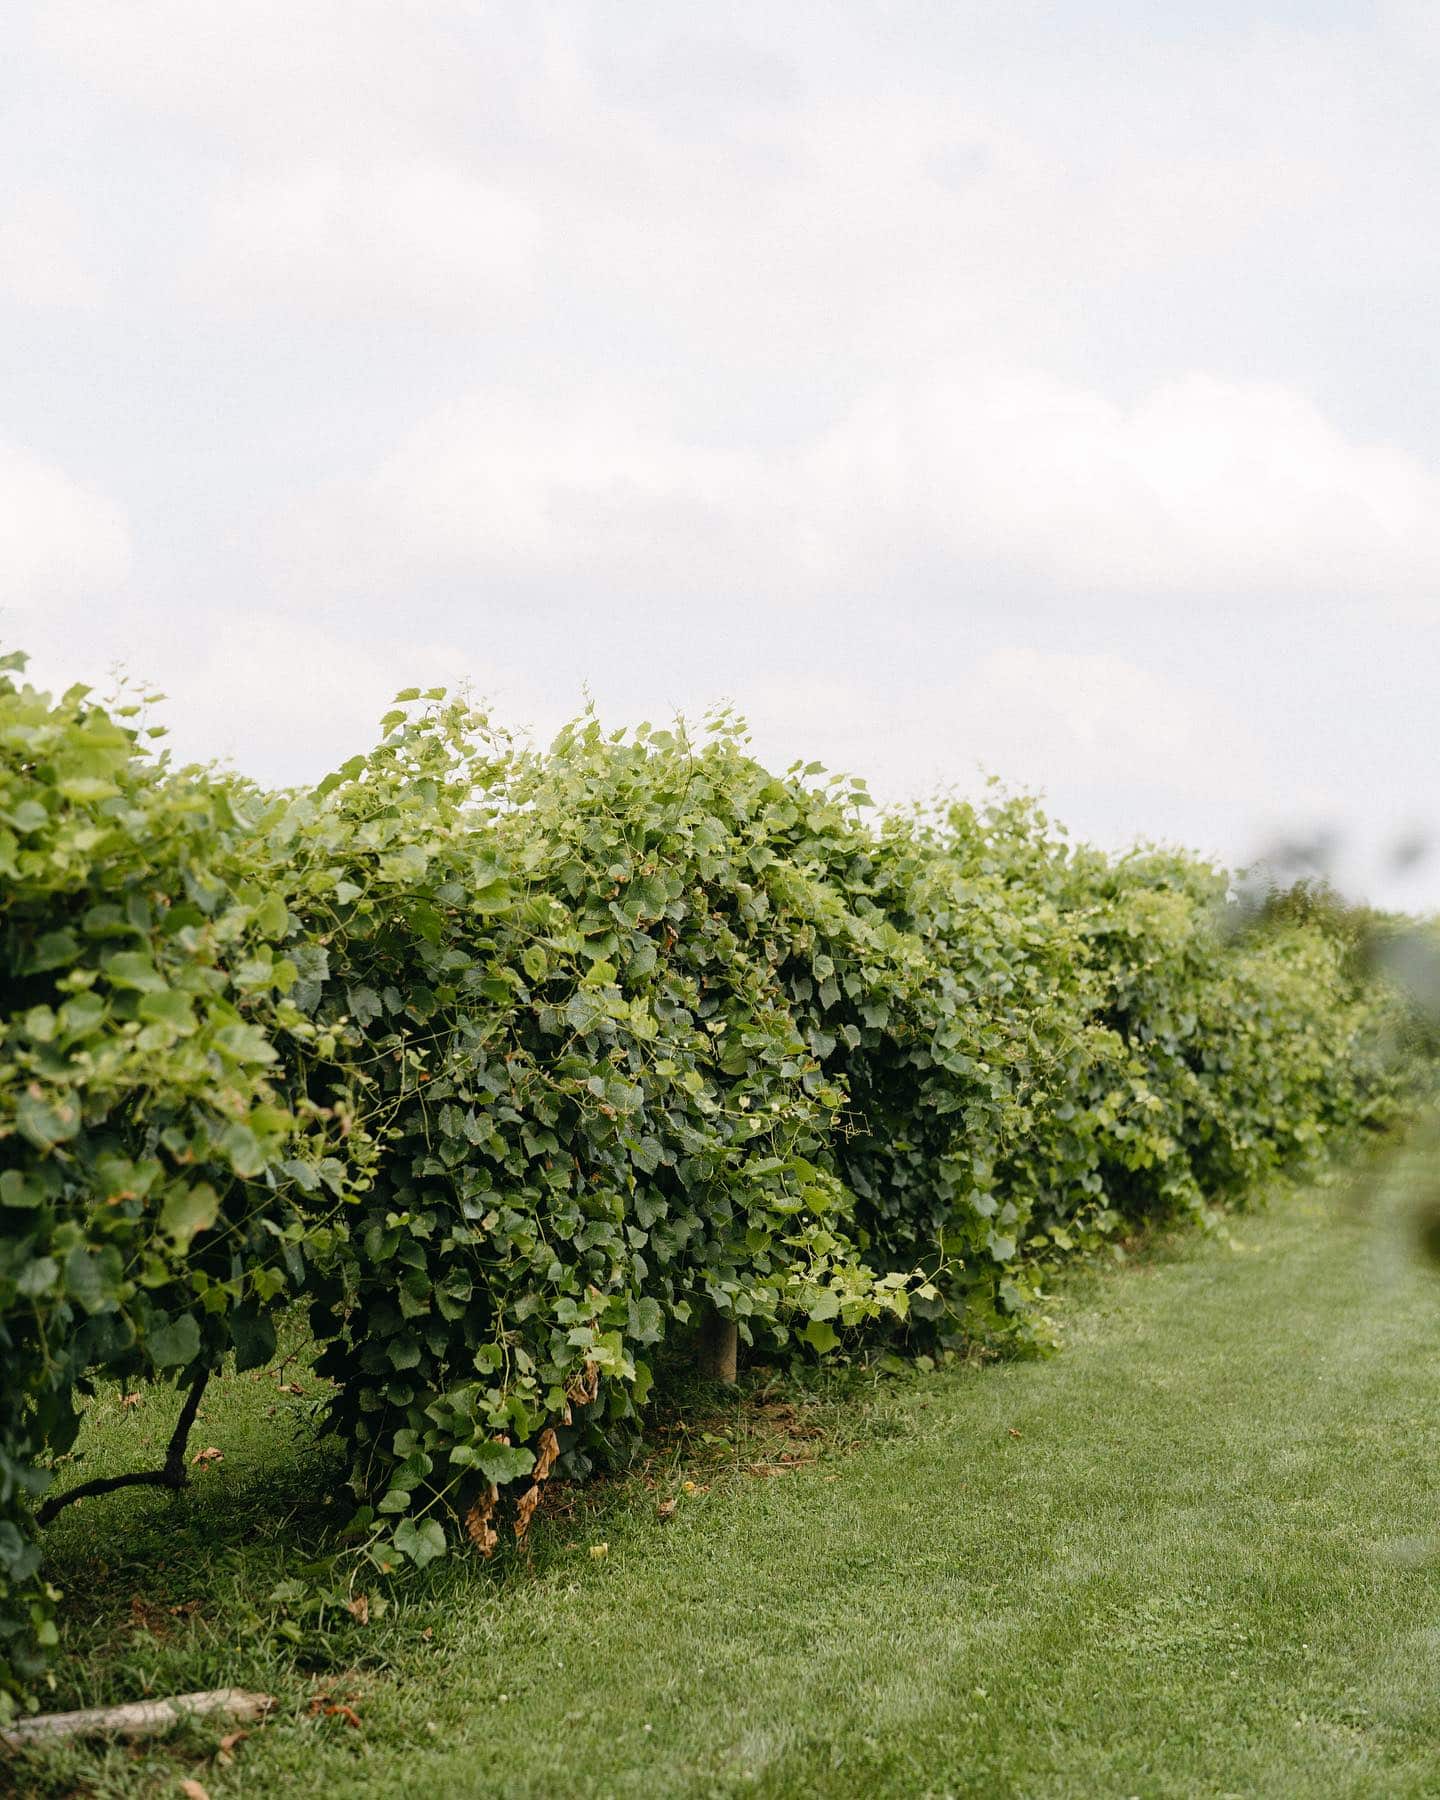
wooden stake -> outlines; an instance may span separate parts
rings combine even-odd
[[[186,1717],[221,1717],[252,1722],[261,1718],[277,1704],[272,1696],[233,1688],[177,1695],[165,1699],[22,1718],[0,1733],[0,1744],[11,1750],[60,1739],[106,1735],[132,1738],[164,1732]]]
[[[735,1384],[737,1377],[738,1345],[738,1330],[734,1320],[726,1317],[712,1307],[708,1311],[702,1324],[699,1351],[699,1371],[707,1378],[726,1385]]]

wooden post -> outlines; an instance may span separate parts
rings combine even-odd
[[[699,1354],[700,1372],[708,1379],[732,1386],[737,1380],[738,1334],[736,1322],[718,1312],[712,1304],[702,1321]]]

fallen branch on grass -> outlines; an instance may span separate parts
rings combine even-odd
[[[272,1696],[231,1687],[169,1697],[164,1699],[36,1716],[19,1720],[0,1734],[0,1744],[11,1751],[33,1744],[74,1737],[113,1736],[132,1738],[164,1732],[185,1718],[219,1716],[240,1720],[259,1720],[277,1704]]]

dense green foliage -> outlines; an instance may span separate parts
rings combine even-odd
[[[281,1060],[314,1028],[279,991],[293,979],[273,950],[287,924],[283,904],[240,872],[243,835],[227,784],[192,770],[181,781],[137,748],[136,733],[74,691],[55,704],[0,672],[0,1034],[0,1597],[0,1695],[34,1675],[55,1632],[27,1523],[29,1502],[49,1484],[43,1461],[72,1442],[77,1422],[71,1396],[95,1369],[129,1377],[194,1373],[234,1348],[243,1361],[263,1361],[275,1343],[267,1311],[304,1270],[301,1244],[330,1237],[318,1205],[296,1206],[291,1175],[336,1200],[349,1178],[344,1164],[324,1154],[327,1124],[311,1106],[287,1106]]]
[[[745,1339],[827,1353],[866,1321],[930,1347],[983,1337],[1044,1341],[1035,1290],[1047,1263],[1135,1221],[1210,1207],[1305,1159],[1336,1134],[1392,1116],[1409,1082],[1398,998],[1361,966],[1343,917],[1281,916],[1241,930],[1221,875],[1183,855],[1071,852],[1031,805],[961,806],[867,823],[862,789],[763,770],[725,717],[696,741],[661,730],[609,736],[586,717],[541,754],[518,750],[440,692],[402,695],[379,747],[308,791],[268,794],[216,772],[172,769],[129,724],[73,692],[55,704],[22,684],[15,658],[0,677],[0,1275],[0,1695],[24,1693],[54,1632],[29,1519],[51,1456],[74,1436],[73,1396],[98,1372],[194,1379],[233,1350],[243,1366],[270,1354],[270,1308],[302,1296],[336,1391],[332,1423],[352,1451],[358,1542],[381,1564],[438,1557],[462,1518],[483,1547],[498,1489],[568,1467],[631,1431],[661,1348],[705,1308],[737,1320]]]

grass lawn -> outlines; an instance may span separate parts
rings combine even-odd
[[[1233,1225],[1234,1242],[1190,1237],[1112,1271],[1075,1276],[1054,1302],[1068,1348],[1047,1363],[990,1364],[815,1391],[770,1386],[656,1437],[645,1470],[595,1487],[537,1527],[529,1561],[442,1563],[402,1588],[382,1618],[300,1629],[268,1595],[324,1537],[333,1465],[305,1438],[312,1394],[284,1389],[300,1365],[212,1390],[191,1445],[224,1452],[181,1497],[135,1491],[73,1507],[51,1528],[52,1578],[67,1591],[66,1658],[55,1706],[237,1683],[279,1696],[276,1718],[217,1757],[218,1730],[191,1725],[159,1746],[52,1751],[0,1774],[27,1795],[179,1793],[182,1776],[219,1795],[544,1796],[598,1795],[1440,1796],[1440,1280],[1406,1256],[1391,1205],[1356,1211],[1342,1187],[1286,1199]],[[84,1474],[160,1461],[175,1405],[168,1395],[126,1407],[110,1392],[93,1404]]]

